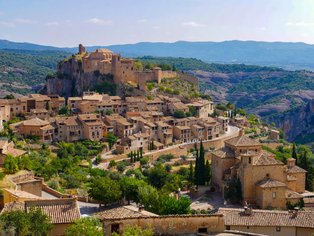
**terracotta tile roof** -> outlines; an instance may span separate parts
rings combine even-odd
[[[244,209],[221,208],[218,210],[218,214],[223,214],[224,216],[225,225],[230,226],[234,225],[235,226],[261,226],[265,227],[270,226],[295,227],[301,227],[314,228],[314,211],[300,211],[295,215],[287,211],[261,210],[252,210],[252,214],[248,215],[244,214]]]
[[[254,157],[253,165],[283,165],[283,163],[275,159],[275,155],[266,151],[263,151],[262,149],[262,151],[258,153],[256,157]]]
[[[4,149],[8,144],[8,140],[0,140],[0,149]]]
[[[262,188],[269,188],[280,187],[284,187],[288,186],[286,184],[276,180],[270,178],[266,178],[256,183],[256,185],[260,186]]]
[[[244,136],[240,136],[226,140],[225,143],[229,144],[230,145],[238,147],[247,146],[260,146],[262,145],[258,142],[248,137],[243,135]]]
[[[235,157],[234,153],[229,149],[227,148],[224,148],[220,149],[212,151],[212,154],[221,158],[235,158]]]
[[[49,124],[40,128],[42,130],[51,130],[55,128],[51,125]]]
[[[25,208],[25,203],[23,202],[10,202],[5,204],[3,210],[2,208],[1,214],[7,212],[15,211],[19,210],[23,211]]]
[[[288,189],[285,194],[287,200],[288,199],[299,199],[304,197],[300,194],[289,189]]]
[[[39,200],[25,201],[25,207],[28,212],[32,207],[39,207],[43,212],[44,213],[48,215],[54,225],[55,224],[72,223],[81,217],[80,213],[76,199],[67,198],[62,198],[64,199],[49,199]]]
[[[95,215],[96,217],[102,219],[102,220],[107,219],[115,219],[140,217],[153,216],[158,216],[155,214],[144,210],[140,211],[139,212],[138,208],[131,205],[127,205],[129,206],[125,206],[114,208],[100,212]]]
[[[23,155],[27,152],[26,151],[14,148],[15,147],[8,147],[8,149],[7,150],[3,152],[3,154],[10,155],[12,155],[14,157],[18,157]]]
[[[19,190],[8,189],[4,189],[4,191],[9,193],[14,196],[18,198],[31,199],[42,199],[42,198],[38,196],[25,191]]]
[[[287,173],[306,173],[307,171],[296,165],[293,166],[289,168],[288,166],[287,169]]]
[[[24,202],[13,202],[6,204],[1,212],[2,213],[16,210],[29,211],[33,208],[40,208],[51,220],[52,224],[57,224],[72,223],[77,220],[81,217],[79,209],[77,203],[76,199],[44,199],[40,200],[28,200]]]
[[[36,117],[37,118],[35,118],[28,120],[23,121],[23,125],[28,126],[44,126],[49,125],[49,122],[47,121],[42,120]]]

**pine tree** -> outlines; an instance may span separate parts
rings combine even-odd
[[[205,183],[205,154],[204,147],[201,139],[200,147],[199,158],[199,163],[198,161],[199,167],[199,183],[200,185],[204,185]]]
[[[296,161],[297,166],[299,163],[298,162],[298,158],[296,150],[296,145],[297,144],[293,143],[292,154],[292,159],[293,157]]]
[[[307,159],[307,151],[304,151],[302,155],[301,156],[299,163],[299,166],[305,170],[309,169],[308,168]]]
[[[189,182],[192,183],[193,183],[194,178],[193,167],[192,161],[190,161],[189,176]]]

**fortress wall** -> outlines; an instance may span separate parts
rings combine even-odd
[[[154,73],[151,71],[146,71],[148,72],[141,71],[143,72],[135,72],[135,76],[137,77],[137,83],[139,87],[139,89],[144,89],[142,90],[146,89],[146,83],[149,81],[153,81],[154,79]]]
[[[130,81],[136,83],[137,83],[138,80],[136,75],[135,70],[134,62],[132,61],[128,62],[122,62],[120,65],[120,69],[118,66],[118,69],[122,82],[126,82]]]
[[[177,73],[178,72],[172,71],[161,71],[161,76],[162,80],[164,78],[174,78],[178,76]]]

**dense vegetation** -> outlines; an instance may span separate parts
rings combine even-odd
[[[62,60],[67,57],[69,53],[57,51],[39,51],[17,50],[0,50],[0,82],[5,84],[3,88],[9,92],[27,94],[25,93],[29,93],[31,88],[36,85],[43,84],[47,75],[54,72],[57,67],[58,62]]]

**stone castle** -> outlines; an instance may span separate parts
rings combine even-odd
[[[149,81],[155,81],[159,84],[163,78],[173,78],[178,76],[175,71],[162,71],[160,67],[155,67],[151,70],[136,70],[135,59],[123,58],[118,54],[116,54],[111,51],[107,49],[98,49],[94,52],[90,53],[87,53],[84,46],[80,44],[79,47],[79,55],[82,55],[82,67],[83,71],[88,73],[98,71],[102,74],[112,74],[114,78],[115,84],[124,83],[130,83],[137,84],[140,89],[145,89],[146,83]]]

